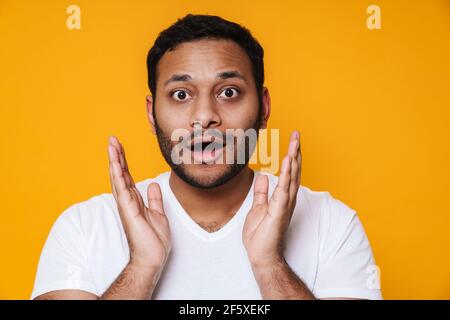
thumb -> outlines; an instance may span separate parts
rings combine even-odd
[[[158,183],[150,183],[147,189],[148,205],[149,209],[152,210],[158,211],[160,214],[164,214],[162,195],[160,187]]]
[[[254,188],[254,196],[253,200],[252,209],[256,207],[257,206],[267,204],[268,200],[268,177],[265,175],[258,175],[256,178]]]

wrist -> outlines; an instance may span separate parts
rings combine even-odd
[[[282,255],[277,254],[272,256],[267,256],[263,259],[255,259],[250,261],[253,271],[259,273],[264,273],[274,269],[275,268],[279,268],[285,265],[287,263]]]
[[[164,267],[161,265],[157,265],[149,263],[148,263],[137,258],[130,257],[130,259],[128,263],[127,268],[138,274],[143,275],[152,276],[159,275]]]

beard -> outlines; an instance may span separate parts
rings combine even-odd
[[[205,176],[201,176],[191,173],[187,164],[178,164],[173,161],[172,156],[172,150],[177,142],[172,141],[170,135],[164,132],[158,124],[154,113],[155,125],[155,129],[160,149],[165,160],[175,174],[185,182],[194,187],[205,189],[218,187],[228,182],[237,175],[247,166],[256,145],[249,145],[249,141],[245,138],[239,145],[233,144],[234,148],[234,153],[236,153],[236,149],[245,150],[244,155],[244,161],[240,163],[234,161],[230,164],[220,164],[224,170],[215,175],[209,174]],[[257,118],[249,128],[243,130],[252,129],[256,131],[257,137],[259,134],[259,130],[261,122],[260,113],[259,111]],[[226,144],[223,149],[225,151]]]

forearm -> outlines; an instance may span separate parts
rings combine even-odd
[[[108,289],[100,298],[103,300],[142,300],[151,299],[152,295],[160,276],[160,269],[152,268],[147,268],[136,265],[130,262]]]
[[[284,259],[280,259],[280,260],[269,265],[252,265],[253,272],[261,293],[263,299],[274,300],[290,299],[297,300],[315,300],[314,296],[303,282],[294,272],[289,266]]]

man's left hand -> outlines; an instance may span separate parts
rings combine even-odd
[[[269,201],[268,198],[268,177],[265,175],[259,175],[256,179],[254,187],[254,198],[252,207],[246,218],[243,230],[243,240],[248,256],[253,268],[265,268],[284,261],[283,252],[283,247],[284,237],[289,225],[296,203],[297,193],[300,185],[301,169],[301,158],[299,133],[295,130],[291,135],[287,155],[283,158],[280,174],[277,185]]]

